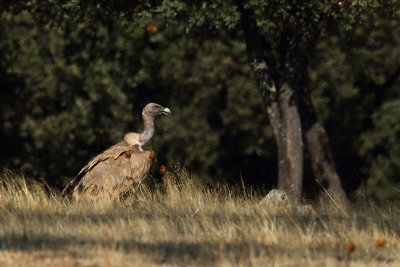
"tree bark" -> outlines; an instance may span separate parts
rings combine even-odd
[[[302,68],[304,64],[305,57],[303,53],[299,53],[300,48],[297,42],[294,42],[294,45],[289,46],[290,41],[285,33],[282,37],[281,43],[282,51],[281,57],[285,59],[281,75],[282,85],[280,89],[279,100],[285,135],[285,141],[287,153],[286,158],[286,166],[282,166],[288,168],[288,173],[286,177],[281,177],[278,184],[279,188],[287,192],[288,192],[296,198],[300,197],[302,189],[303,173],[303,144],[301,120],[299,110],[299,97],[301,90],[301,88],[305,81],[304,72]]]
[[[336,201],[340,201],[343,205],[348,205],[349,203],[347,196],[342,187],[340,179],[336,169],[335,163],[331,151],[329,143],[329,139],[324,128],[318,118],[316,113],[308,90],[304,89],[302,93],[300,109],[301,109],[302,125],[306,147],[310,154],[312,168],[314,176],[318,181]]]
[[[264,53],[268,46],[260,34],[251,13],[248,10],[242,9],[242,22],[247,48],[247,53],[251,62],[257,83],[262,95],[264,104],[274,135],[277,147],[278,175],[278,188],[286,192],[294,198],[300,197],[302,188],[303,160],[301,122],[298,107],[298,94],[293,86],[288,83],[283,83],[282,87],[277,87],[269,72],[268,63],[264,57]],[[286,77],[292,77],[292,73]]]
[[[282,141],[285,145],[286,154],[283,162],[278,162],[279,169],[278,188],[290,194],[294,198],[300,197],[302,189],[303,161],[303,147],[300,116],[298,109],[298,94],[292,86],[288,82],[284,82],[280,90],[279,104],[282,120],[282,130],[281,128]]]
[[[349,203],[342,188],[329,145],[329,141],[326,133],[319,121],[311,101],[310,93],[306,90],[308,78],[306,53],[309,45],[315,43],[318,33],[318,28],[307,36],[297,36],[298,40],[294,40],[290,32],[282,37],[282,46],[281,57],[284,61],[284,65],[277,77],[272,77],[268,62],[264,53],[269,49],[268,45],[260,34],[252,13],[239,4],[242,16],[241,21],[247,48],[247,53],[252,66],[259,89],[261,91],[263,100],[274,135],[277,147],[278,173],[278,188],[283,190],[295,198],[299,197],[302,189],[303,163],[303,139],[306,144],[307,148],[310,153],[313,172],[315,177],[321,181],[324,186],[333,197],[344,203]]]

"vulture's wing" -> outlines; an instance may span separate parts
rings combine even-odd
[[[115,196],[120,194],[141,183],[147,175],[152,162],[151,153],[147,151],[129,150],[128,152],[122,153],[115,158],[113,157],[109,157],[99,162],[94,166],[87,170],[81,173],[82,177],[73,190],[72,194],[75,199],[89,197],[97,196],[104,193],[111,194]]]
[[[105,161],[109,159],[116,159],[120,156],[128,151],[133,150],[138,150],[138,148],[133,148],[126,143],[125,141],[122,141],[109,148],[91,160],[78,174],[64,189],[60,194],[64,197],[70,195],[72,191],[75,187],[80,181],[83,176],[92,169],[98,164]]]

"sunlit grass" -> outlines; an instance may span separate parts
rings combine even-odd
[[[314,204],[314,209],[305,209],[300,213],[296,204],[286,205],[259,205],[260,198],[241,187],[230,187],[226,185],[205,186],[183,169],[177,169],[166,174],[163,185],[151,181],[140,187],[136,193],[132,193],[122,200],[104,199],[93,201],[71,202],[60,197],[58,192],[41,183],[7,171],[1,175],[0,198],[0,265],[33,266],[43,265],[54,266],[143,266],[154,265],[267,266],[279,265],[292,266],[378,266],[400,266],[400,208],[389,203],[379,207],[371,202],[359,202],[347,210],[339,209],[334,205],[323,203]]]

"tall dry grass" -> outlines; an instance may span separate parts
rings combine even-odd
[[[60,198],[59,193],[43,184],[26,179],[22,176],[6,171],[1,175],[0,198],[0,266],[154,266],[158,265],[175,266],[362,266],[400,266],[400,208],[389,203],[379,207],[370,201],[360,201],[347,210],[322,202],[313,205],[313,209],[299,209],[299,203],[276,205],[259,205],[260,198],[242,188],[232,188],[226,185],[218,185],[211,188],[200,183],[184,170],[176,170],[167,174],[164,185],[146,184],[123,200],[103,199],[95,201],[70,202]]]

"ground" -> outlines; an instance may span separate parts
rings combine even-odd
[[[362,198],[346,208],[334,203],[312,202],[312,208],[299,209],[304,203],[259,204],[261,197],[244,189],[230,187],[226,185],[217,185],[212,188],[203,185],[182,169],[166,175],[166,184],[157,186],[144,185],[135,193],[122,200],[104,199],[93,201],[73,202],[60,198],[58,192],[44,185],[8,172],[2,173],[0,191],[0,266],[233,266],[400,266],[400,208],[390,203],[377,204]]]

